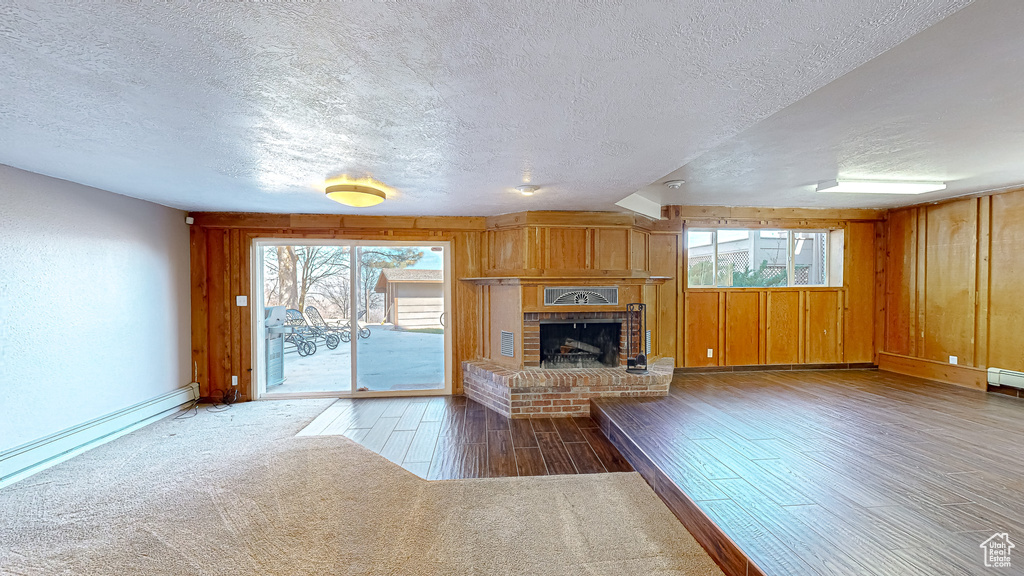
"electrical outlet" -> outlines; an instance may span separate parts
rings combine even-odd
[[[247,296],[243,295],[240,295],[236,296],[236,305],[239,307],[243,307],[247,306]]]
[[[233,388],[238,386],[238,376],[236,375],[232,375],[231,380]]]
[[[956,356],[951,356],[953,355],[949,356],[949,363],[954,365],[958,364],[958,357]]]
[[[710,349],[710,347],[707,351],[707,356],[708,358],[712,358],[713,356],[713,349]]]

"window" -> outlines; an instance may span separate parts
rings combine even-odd
[[[714,231],[691,231],[687,233],[688,251],[688,277],[690,286],[714,286]]]
[[[820,231],[792,231],[793,239],[792,258],[794,269],[794,274],[791,285],[823,286],[828,284],[828,272],[826,267],[828,263],[828,232]]]
[[[689,287],[759,287],[826,286],[832,281],[841,283],[841,270],[830,270],[830,247],[842,249],[842,230],[721,229],[713,230],[692,229],[687,231],[687,274]],[[841,256],[834,265],[842,268]]]

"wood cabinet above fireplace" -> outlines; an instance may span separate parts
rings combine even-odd
[[[488,218],[483,245],[483,277],[472,279],[477,281],[498,280],[544,280],[558,278],[596,278],[643,279],[650,278],[650,232],[667,224],[631,214],[607,212],[559,212],[543,211],[511,214]]]

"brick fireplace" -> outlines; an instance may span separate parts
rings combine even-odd
[[[513,334],[505,328],[518,319],[521,336],[499,354],[463,363],[463,387],[465,395],[500,413],[513,418],[589,415],[591,398],[613,396],[662,396],[667,394],[673,371],[673,358],[653,360],[646,375],[630,373],[625,370],[627,354],[627,316],[624,303],[620,310],[583,310],[578,307],[568,311],[530,311],[502,320],[496,312],[491,320],[504,323],[496,328],[497,333]],[[499,300],[504,312],[508,294],[502,293]]]
[[[626,213],[592,213],[584,226],[575,214],[546,211],[507,214],[488,218],[481,246],[481,264],[476,276],[460,278],[460,282],[473,283],[481,316],[474,338],[464,340],[477,351],[476,358],[461,364],[464,394],[514,419],[536,416],[581,416],[589,414],[590,398],[606,396],[658,396],[667,394],[674,364],[675,340],[668,330],[659,330],[659,309],[673,309],[678,296],[672,275],[656,275],[651,268],[666,271],[673,269],[678,231],[672,228],[671,237],[660,234],[669,231],[665,223]],[[627,322],[627,304],[642,303],[647,307],[647,333],[641,333],[636,322]],[[626,372],[626,358],[645,351],[649,372],[642,374]],[[627,340],[638,344],[632,355],[626,350]],[[634,339],[627,338],[627,325],[635,329]]]

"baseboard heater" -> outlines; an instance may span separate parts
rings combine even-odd
[[[83,449],[145,424],[150,419],[199,397],[199,384],[194,383],[95,419],[74,426],[51,435],[5,451],[0,452],[0,488],[14,479],[42,468],[64,455]]]
[[[995,368],[989,368],[987,372],[987,380],[990,385],[1002,386],[1006,386],[1020,389],[1024,389],[1024,372]]]

